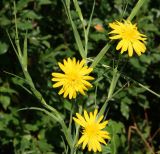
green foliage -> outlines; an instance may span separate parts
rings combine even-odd
[[[148,91],[148,87],[160,95],[160,46],[159,42],[160,36],[160,9],[159,11],[160,4],[159,0],[152,1],[150,0],[145,1],[144,5],[132,21],[138,23],[139,30],[147,35],[147,49],[146,53],[139,57],[135,55],[129,59],[125,53],[122,55],[117,51],[115,51],[115,43],[108,49],[107,43],[109,42],[108,35],[109,30],[108,23],[118,19],[127,18],[130,14],[136,2],[130,0],[126,1],[120,0],[109,1],[107,0],[95,1],[95,5],[92,22],[90,19],[93,8],[93,0],[78,0],[79,7],[73,3],[70,7],[72,13],[66,15],[65,8],[62,1],[40,0],[16,0],[17,18],[17,26],[19,33],[21,49],[27,48],[28,54],[23,57],[28,57],[28,64],[26,60],[25,65],[28,65],[28,70],[33,80],[35,86],[43,95],[48,104],[57,109],[61,114],[67,126],[70,124],[70,110],[73,110],[73,114],[78,113],[79,105],[90,111],[94,109],[95,105],[100,108],[105,103],[109,88],[111,82],[112,84],[113,69],[118,62],[119,66],[117,70],[120,75],[117,85],[113,84],[115,88],[115,92],[111,92],[114,96],[106,104],[107,108],[104,112],[109,120],[109,125],[107,128],[111,135],[111,141],[108,141],[108,145],[103,147],[103,154],[129,153],[134,154],[151,153],[142,139],[143,137],[157,153],[160,151],[159,138],[160,101],[159,97]],[[6,32],[8,32],[12,40],[15,41],[14,6],[12,0],[2,0],[0,3],[0,30],[1,34],[0,47],[0,146],[0,154],[11,153],[19,154],[23,153],[42,154],[42,153],[49,154],[64,153],[64,146],[68,152],[67,142],[62,132],[60,124],[52,119],[41,111],[29,110],[30,107],[42,107],[39,100],[35,99],[32,93],[29,85],[24,77],[10,41]],[[89,65],[93,60],[96,67],[93,74],[96,79],[93,83],[95,87],[87,92],[87,96],[80,96],[73,102],[63,98],[57,94],[57,90],[52,88],[51,76],[51,72],[59,70],[57,62],[62,62],[62,59],[68,57],[75,57],[80,59],[81,55],[85,59],[86,55]],[[105,30],[104,32],[99,32],[93,27],[98,24],[101,24]],[[93,58],[101,52],[102,60],[97,59]],[[27,35],[28,45],[24,40],[27,30]],[[147,86],[147,89],[137,84],[140,83]],[[141,134],[141,136],[135,128],[135,123]],[[77,154],[82,154],[81,150],[79,147]],[[75,104],[74,108],[71,103]],[[18,110],[24,108],[26,110]],[[77,50],[80,49],[80,54]],[[6,72],[12,73],[12,75],[7,73]]]

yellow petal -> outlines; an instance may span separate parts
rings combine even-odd
[[[85,80],[82,80],[82,82],[85,86],[92,87],[92,83],[91,85],[88,81]]]
[[[98,112],[98,109],[95,109],[94,112],[94,118],[95,120]]]
[[[135,43],[134,41],[133,46],[133,47],[135,51],[138,55],[139,57],[141,54],[141,52],[139,47],[136,41]]]
[[[101,116],[100,117],[97,122],[100,123],[101,119],[102,120],[104,116],[103,115]]]
[[[84,135],[83,134],[84,138],[83,145],[82,144],[82,149],[86,149],[85,148],[88,142],[88,138]]]
[[[61,82],[58,82],[54,84],[53,85],[54,89],[55,88],[59,87],[63,85],[63,82],[59,81]]]
[[[81,61],[79,64],[80,69],[86,62],[86,60],[84,59],[82,60]]]
[[[128,54],[130,58],[133,54],[133,48],[130,42],[128,48]]]
[[[128,41],[124,40],[123,41],[123,45],[121,49],[121,53],[124,53],[122,52],[127,51],[128,45]]]
[[[123,40],[121,40],[120,42],[119,40],[118,46],[117,44],[116,50],[120,50],[118,49],[122,48],[123,44]]]
[[[52,73],[52,76],[59,78],[64,78],[66,76],[64,74],[60,73]]]
[[[94,78],[90,76],[83,76],[83,79],[86,80],[94,80]]]
[[[90,120],[89,117],[89,116],[86,110],[84,110],[84,116],[87,122]]]
[[[64,79],[60,78],[53,78],[50,80],[55,81],[62,81]]]
[[[101,137],[99,137],[98,141],[106,145],[106,141]]]
[[[65,92],[64,91],[64,90],[65,89],[61,88],[58,94],[60,95]]]
[[[85,95],[85,93],[83,89],[81,89],[83,88],[79,89],[79,92],[83,95]]]
[[[63,96],[65,98],[68,96],[69,92],[68,90],[65,90]]]
[[[86,123],[85,119],[79,114],[77,112],[76,115],[83,125],[87,124]]]
[[[115,39],[119,39],[123,37],[120,35],[114,35],[116,36],[108,37],[113,40]]]
[[[93,68],[89,68],[85,66],[85,68],[84,66],[81,70],[81,74],[84,75],[91,73],[93,70]]]
[[[65,72],[66,68],[64,65],[59,62],[58,64],[62,71]]]
[[[70,87],[68,90],[69,92],[69,99],[72,99],[73,95],[75,90],[74,89]]]

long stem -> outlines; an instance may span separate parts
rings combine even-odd
[[[80,125],[76,126],[76,132],[74,137],[73,144],[71,151],[71,154],[76,154],[76,144],[79,136],[79,132],[80,126],[78,126]],[[82,106],[79,106],[79,112],[81,115],[82,111]]]
[[[137,13],[140,9],[146,0],[139,0],[135,6],[132,10],[132,11],[129,16],[128,19],[129,20],[131,21],[136,15]]]
[[[109,43],[104,46],[104,47],[96,57],[95,56],[93,63],[92,61],[91,67],[94,68],[100,61],[109,49],[111,45]]]
[[[66,13],[68,17],[68,18],[70,21],[73,31],[76,43],[78,47],[79,51],[80,54],[83,59],[86,59],[87,56],[84,49],[81,38],[80,37],[79,33],[77,29],[77,27],[73,20],[71,15],[70,4],[70,0],[68,0],[65,2],[62,0],[61,0],[65,8]]]
[[[54,108],[47,104],[41,93],[35,88],[34,82],[33,82],[31,77],[27,69],[27,41],[27,37],[26,35],[25,37],[24,46],[23,50],[25,50],[22,52],[26,54],[22,54],[21,47],[20,49],[20,44],[18,36],[17,22],[16,11],[16,5],[14,2],[14,9],[15,21],[15,25],[16,29],[15,32],[16,38],[15,42],[17,49],[15,48],[13,48],[17,51],[15,51],[22,69],[24,74],[25,78],[30,86],[32,92],[42,105],[46,108],[51,111],[51,114],[53,114],[53,117],[57,117],[58,119],[58,121],[62,128],[62,130],[71,149],[72,147],[73,140],[71,135],[71,131],[69,131],[63,119],[58,111]],[[13,45],[12,41],[11,39],[11,42]],[[26,60],[26,62],[23,61]],[[27,35],[27,33],[25,34]]]
[[[108,94],[107,99],[100,110],[99,114],[97,115],[99,116],[103,115],[106,109],[108,102],[112,97],[116,86],[119,78],[120,77],[120,73],[118,72],[117,67],[115,69],[114,67],[112,80],[110,85]]]
[[[19,59],[22,59],[22,54],[21,49],[19,45],[19,38],[17,24],[17,11],[15,2],[13,3],[14,7],[14,14],[15,28],[15,45],[16,43],[18,53]]]
[[[117,69],[117,68],[118,67],[114,68],[113,72],[113,76],[110,86],[108,94],[108,99],[111,97],[114,91],[118,80],[120,76],[120,74]]]
[[[136,130],[137,133],[141,138],[145,145],[151,153],[151,154],[155,154],[154,150],[152,148],[144,137],[142,133],[139,129],[136,123],[134,123],[134,126],[131,126],[131,130],[132,129]]]
[[[58,118],[45,109],[37,107],[26,107],[28,108],[23,108],[18,110],[18,111],[29,110],[36,110],[41,111],[53,118],[54,120],[58,122]]]

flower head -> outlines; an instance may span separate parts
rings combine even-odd
[[[79,92],[84,95],[85,95],[84,90],[86,90],[90,87],[92,87],[92,85],[86,80],[93,80],[94,78],[90,76],[87,75],[92,72],[93,68],[89,68],[88,66],[84,66],[86,62],[84,59],[80,61],[76,61],[76,60],[74,57],[73,59],[69,58],[63,60],[63,65],[62,63],[58,63],[58,64],[60,68],[63,72],[64,73],[52,73],[53,79],[52,77],[52,81],[56,82],[53,86],[54,88],[61,87],[60,92],[59,90],[59,95],[63,94],[63,96],[65,99],[68,95],[69,97],[69,99],[76,98],[77,94],[77,92]]]
[[[73,118],[75,122],[83,127],[83,130],[82,135],[77,144],[79,145],[79,144],[83,143],[82,145],[82,149],[84,149],[88,144],[88,149],[89,151],[93,150],[94,152],[99,151],[99,152],[102,151],[101,145],[100,143],[106,144],[105,138],[106,139],[110,139],[109,133],[107,131],[103,130],[106,126],[108,123],[108,121],[101,122],[104,116],[103,115],[98,118],[97,115],[98,110],[96,108],[93,114],[91,111],[89,115],[84,109],[84,117],[83,117],[78,113],[76,113],[77,118],[73,117]]]
[[[146,35],[142,34],[137,30],[137,26],[136,24],[132,24],[130,21],[126,20],[122,21],[124,22],[119,22],[117,21],[109,24],[109,26],[113,29],[109,34],[113,35],[109,38],[112,40],[120,40],[116,48],[116,50],[117,50],[121,49],[121,53],[122,53],[128,50],[128,55],[131,57],[133,54],[133,49],[140,57],[141,53],[144,53],[146,49],[145,43],[146,37]]]

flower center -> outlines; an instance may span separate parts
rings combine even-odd
[[[137,39],[137,30],[132,27],[128,26],[126,26],[122,31],[121,36],[122,34],[122,38],[128,40],[128,41],[132,41],[136,39]]]
[[[67,73],[67,77],[69,81],[69,82],[74,83],[79,80],[80,76],[78,72],[75,70],[70,71],[72,72]]]
[[[73,74],[69,76],[69,80],[74,81],[77,79],[77,75],[75,74]]]
[[[96,123],[92,123],[92,124],[87,125],[85,129],[85,132],[89,138],[91,138],[97,135],[98,130],[99,132],[98,125]]]

